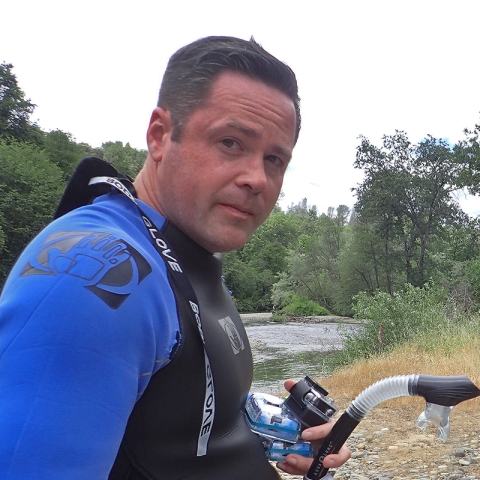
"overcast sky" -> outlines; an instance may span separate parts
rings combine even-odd
[[[222,0],[180,0],[92,1],[16,0],[3,3],[0,9],[0,61],[12,63],[21,88],[37,107],[32,118],[45,130],[58,129],[71,133],[77,141],[99,146],[106,141],[122,141],[140,149],[146,148],[145,133],[151,112],[156,103],[160,81],[170,55],[180,47],[198,38],[210,35],[231,35],[247,39],[252,35],[269,51],[291,66],[296,73],[302,102],[303,127],[284,185],[283,208],[305,197],[322,212],[342,204],[353,206],[355,200],[350,189],[363,179],[361,172],[352,168],[360,134],[379,144],[383,134],[393,134],[396,129],[406,131],[411,141],[417,142],[429,134],[456,142],[463,137],[463,129],[480,122],[480,0],[329,1],[319,0],[241,0],[233,2]],[[474,199],[462,204],[470,214],[480,208],[480,201]]]

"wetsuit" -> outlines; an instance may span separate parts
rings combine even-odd
[[[120,193],[99,197],[92,205],[79,208],[49,225],[26,249],[10,274],[0,300],[0,478],[5,479],[166,479],[246,479],[272,480],[280,478],[267,461],[258,438],[247,429],[242,410],[251,381],[252,369],[251,353],[241,321],[221,279],[220,259],[201,248],[152,209],[140,202],[142,209],[165,234],[194,288],[200,306],[205,348],[187,301],[154,247],[136,206]],[[205,350],[209,356],[215,391],[214,422],[206,412],[206,385]],[[209,428],[207,451],[199,454],[199,434]]]

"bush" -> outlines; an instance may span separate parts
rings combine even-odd
[[[281,310],[283,312],[301,316],[319,316],[332,315],[329,311],[317,303],[305,297],[294,295],[292,295],[290,299],[288,304],[284,306]]]
[[[239,300],[234,297],[233,300],[235,305],[237,309],[240,313],[246,313],[255,312],[256,310],[254,303],[252,302],[248,299],[241,299]]]
[[[279,323],[283,323],[287,322],[291,320],[291,315],[285,312],[279,311],[278,310],[273,312],[271,317],[271,321]]]
[[[344,334],[344,349],[339,352],[338,364],[347,364],[359,358],[367,358],[388,351],[404,343],[417,340],[424,335],[433,336],[449,327],[453,321],[449,319],[454,317],[451,310],[446,293],[443,289],[430,285],[420,288],[407,284],[404,291],[390,295],[381,291],[372,297],[363,292],[354,297],[354,310],[356,318],[363,320],[363,328],[361,333],[356,335]]]

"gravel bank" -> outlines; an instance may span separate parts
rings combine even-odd
[[[350,317],[330,316],[316,316],[298,317],[292,316],[289,320],[290,322],[309,323],[361,323],[361,321],[354,319]],[[245,323],[268,321],[271,319],[272,315],[270,312],[263,312],[259,313],[240,314],[241,319]]]
[[[451,435],[445,444],[437,437],[433,426],[424,432],[413,426],[422,406],[417,409],[407,407],[402,409],[396,408],[378,408],[367,416],[348,439],[347,444],[352,452],[352,458],[335,472],[335,480],[465,480],[480,479],[480,414],[476,412],[472,413],[452,411],[451,417]],[[286,480],[300,479],[301,477],[282,474],[282,478]]]
[[[271,320],[270,319],[272,315],[270,312],[262,312],[260,313],[239,314],[241,318],[244,323],[258,322]]]

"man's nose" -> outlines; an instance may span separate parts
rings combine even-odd
[[[265,168],[265,161],[263,155],[251,155],[244,163],[241,170],[236,179],[237,186],[246,187],[251,189],[253,193],[261,193],[267,188],[268,180]]]

